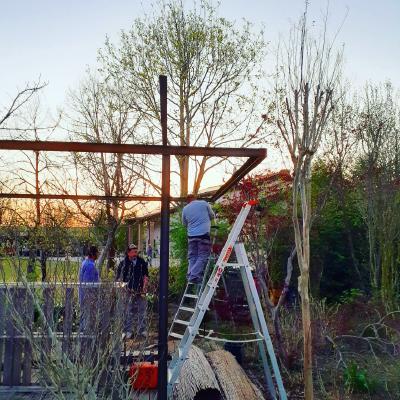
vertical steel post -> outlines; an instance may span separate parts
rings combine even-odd
[[[170,155],[162,155],[162,177],[161,222],[160,264],[159,293],[159,324],[158,347],[159,364],[158,365],[158,400],[167,400],[168,367],[167,363],[168,359],[168,286],[169,264],[169,213],[170,191]],[[159,75],[160,95],[160,102],[162,137],[162,142],[163,146],[168,146],[167,135],[167,77]]]

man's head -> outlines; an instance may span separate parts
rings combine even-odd
[[[138,253],[138,249],[136,245],[135,244],[131,244],[127,247],[126,254],[130,259],[135,258],[137,257]]]
[[[194,194],[188,194],[186,200],[187,200],[187,204],[188,204],[194,200],[198,199],[196,198],[198,197]]]
[[[98,256],[98,248],[95,246],[90,246],[88,250],[88,257],[91,259],[96,260]]]

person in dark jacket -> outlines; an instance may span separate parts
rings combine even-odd
[[[138,255],[138,250],[136,245],[130,244],[125,253],[125,258],[119,263],[116,274],[116,281],[121,281],[126,283],[126,287],[128,291],[127,305],[125,323],[125,329],[126,337],[131,338],[134,327],[139,335],[147,336],[146,327],[146,314],[147,303],[145,295],[147,292],[147,288],[149,279],[148,266],[146,261]]]

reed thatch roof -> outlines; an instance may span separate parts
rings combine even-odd
[[[206,354],[200,349],[193,345],[189,353],[189,357],[184,364],[179,378],[179,382],[174,389],[174,400],[195,400],[205,399],[209,400],[213,399],[236,400],[243,399],[250,400],[257,400],[264,399],[263,395],[255,386],[248,377],[243,369],[237,362],[234,356],[229,352],[222,350],[213,351]]]

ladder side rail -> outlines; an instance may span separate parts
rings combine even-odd
[[[215,269],[221,264],[222,260],[226,259],[226,263],[227,262],[231,253],[233,249],[233,245],[234,245],[239,234],[249,213],[251,206],[247,202],[242,208],[229,234],[224,246],[216,263]]]
[[[255,330],[261,333],[261,329],[256,309],[248,280],[248,277],[245,270],[246,267],[243,263],[243,257],[241,253],[241,248],[236,243],[235,250],[238,262],[240,264],[240,271],[243,283],[248,304],[253,324]],[[273,399],[277,398],[275,387],[273,382],[270,368],[268,362],[265,346],[264,340],[258,342],[258,347],[261,359],[262,359],[264,369],[264,373],[269,392]]]
[[[287,400],[287,396],[284,387],[278,364],[275,354],[272,342],[269,334],[264,315],[261,304],[255,284],[251,272],[246,252],[245,251],[243,243],[240,243],[237,245],[241,247],[240,251],[243,257],[245,264],[245,272],[247,276],[247,280],[249,284],[253,299],[257,312],[262,331],[272,367],[275,375],[275,379],[277,384],[280,397],[281,400]]]

